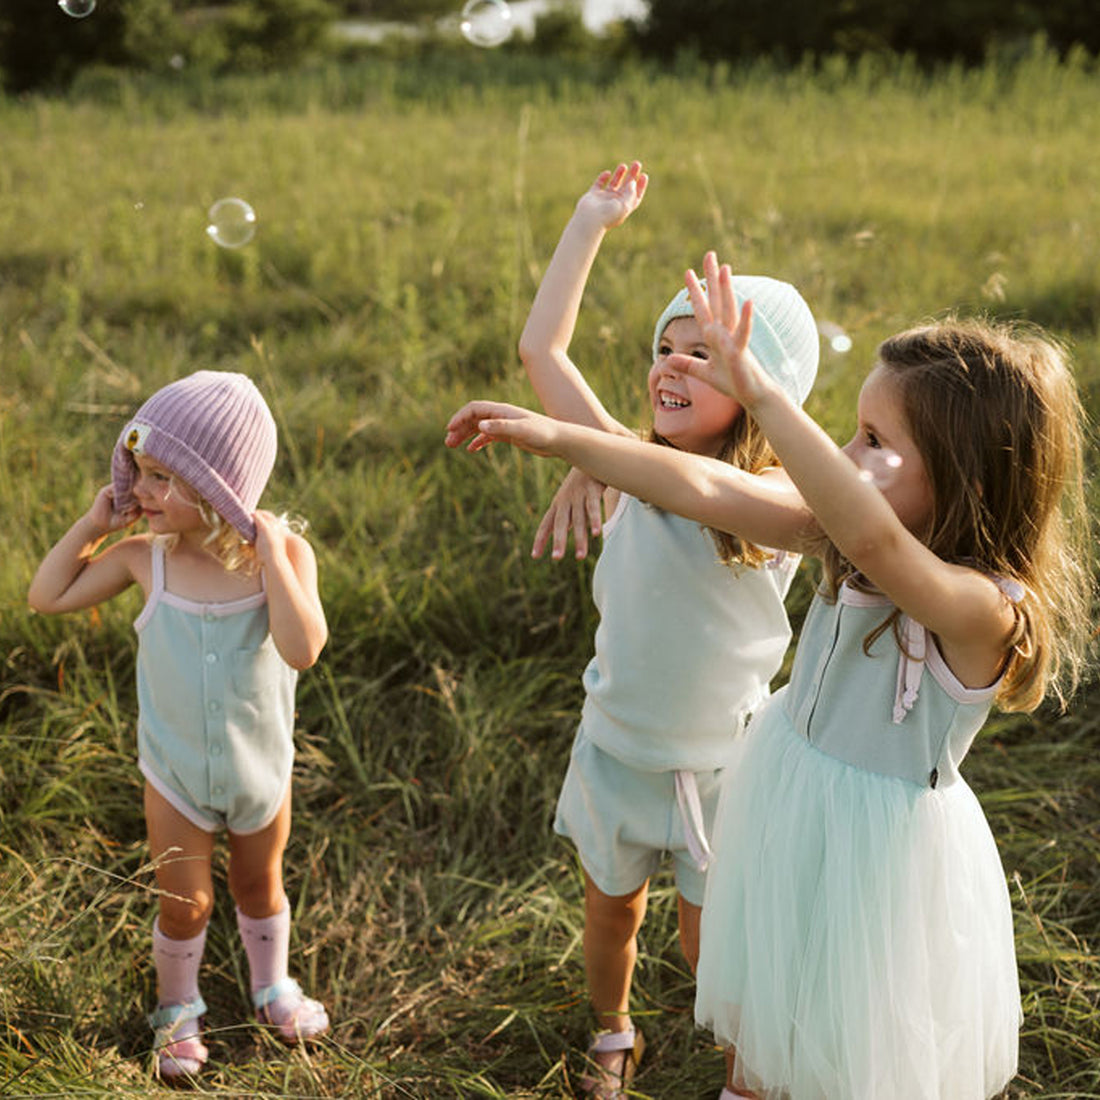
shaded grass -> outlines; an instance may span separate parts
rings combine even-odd
[[[107,456],[126,415],[154,387],[199,365],[248,371],[276,412],[282,450],[266,502],[309,519],[333,638],[300,687],[295,824],[285,866],[295,918],[292,969],[331,1006],[335,1032],[311,1054],[285,1053],[247,1021],[247,981],[221,868],[204,972],[213,1059],[200,1091],[227,1096],[571,1096],[589,1021],[583,993],[581,877],[571,850],[550,832],[594,630],[590,563],[531,563],[528,542],[562,468],[505,451],[475,458],[439,446],[446,417],[465,398],[487,395],[530,402],[513,350],[529,299],[576,195],[606,162],[638,154],[654,174],[645,209],[606,244],[586,297],[573,350],[609,406],[627,422],[641,421],[651,321],[706,246],[798,283],[817,312],[853,334],[851,356],[826,355],[810,408],[839,439],[849,430],[855,393],[878,340],[899,326],[952,307],[1036,319],[1072,344],[1090,412],[1100,412],[1100,238],[1095,213],[1100,95],[1095,73],[1038,55],[1013,70],[946,71],[934,78],[877,64],[803,72],[541,73],[482,56],[476,67],[329,69],[301,76],[168,87],[117,78],[96,100],[0,102],[0,506],[10,530],[0,562],[0,1096],[152,1096],[145,1017],[154,995],[147,941],[154,905],[134,758],[133,593],[91,612],[54,620],[26,613],[22,598],[37,560],[107,477]],[[997,837],[1011,890],[1026,1016],[1014,1098],[1100,1096],[1100,752],[1100,693],[1090,684],[1067,713],[993,719],[967,766]],[[644,931],[635,1002],[650,1048],[636,1085],[643,1096],[716,1096],[722,1060],[692,1023],[692,983],[679,957],[672,886],[658,880]],[[261,219],[255,245],[234,254],[214,250],[201,230],[208,203],[235,190],[253,202]],[[804,575],[791,602],[796,625],[809,597]]]

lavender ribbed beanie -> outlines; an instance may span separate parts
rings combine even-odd
[[[157,391],[141,407],[121,433],[111,458],[115,511],[125,513],[134,506],[132,488],[137,474],[132,454],[148,455],[184,480],[251,543],[255,540],[255,527],[252,517],[274,465],[276,452],[276,425],[268,406],[252,381],[244,374],[200,370]]]
[[[733,287],[739,307],[747,298],[753,302],[753,319],[749,347],[760,364],[784,389],[799,406],[804,402],[816,378],[820,349],[820,337],[810,308],[792,284],[765,276],[733,275]],[[668,304],[656,324],[653,345],[653,359],[657,360],[661,336],[670,321],[679,317],[694,316],[688,291],[684,287]]]

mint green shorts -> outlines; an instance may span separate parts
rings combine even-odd
[[[554,826],[555,832],[570,839],[576,847],[585,870],[599,890],[612,898],[629,894],[644,884],[659,869],[665,854],[672,856],[677,891],[690,904],[702,906],[706,878],[689,851],[684,818],[677,798],[675,772],[652,772],[636,769],[605,752],[589,739],[582,726],[577,733],[558,802]],[[706,834],[710,836],[717,806],[722,768],[694,773]]]

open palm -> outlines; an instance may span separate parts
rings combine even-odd
[[[669,356],[669,365],[704,382],[749,407],[769,387],[769,379],[748,347],[752,326],[752,301],[745,301],[739,309],[734,292],[729,264],[719,264],[716,254],[711,250],[704,258],[705,285],[691,269],[685,277],[695,316],[711,354],[708,360],[682,354]]]
[[[635,161],[628,165],[620,164],[613,170],[602,171],[589,189],[578,202],[578,208],[590,212],[607,228],[618,226],[641,204],[648,184],[648,176],[641,169],[641,162]]]

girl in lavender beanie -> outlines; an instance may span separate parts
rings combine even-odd
[[[276,457],[276,423],[255,385],[244,374],[199,371],[156,391],[123,428],[112,456],[112,482],[99,490],[90,508],[48,552],[32,581],[28,601],[40,613],[61,613],[92,607],[137,583],[147,601],[137,620],[138,757],[145,784],[145,816],[161,899],[152,935],[159,1004],[151,1016],[158,1075],[181,1082],[200,1071],[209,1054],[201,1036],[206,1007],[197,984],[206,931],[213,906],[212,834],[225,826],[229,843],[228,879],[250,968],[252,1001],[258,1018],[289,1044],[312,1039],[330,1026],[323,1004],[307,997],[288,973],[290,914],[282,882],[282,859],[289,833],[294,699],[297,673],[315,662],[328,636],[318,590],[316,559],[308,542],[270,512],[256,510]],[[106,538],[144,518],[149,532],[127,535],[101,550]]]

